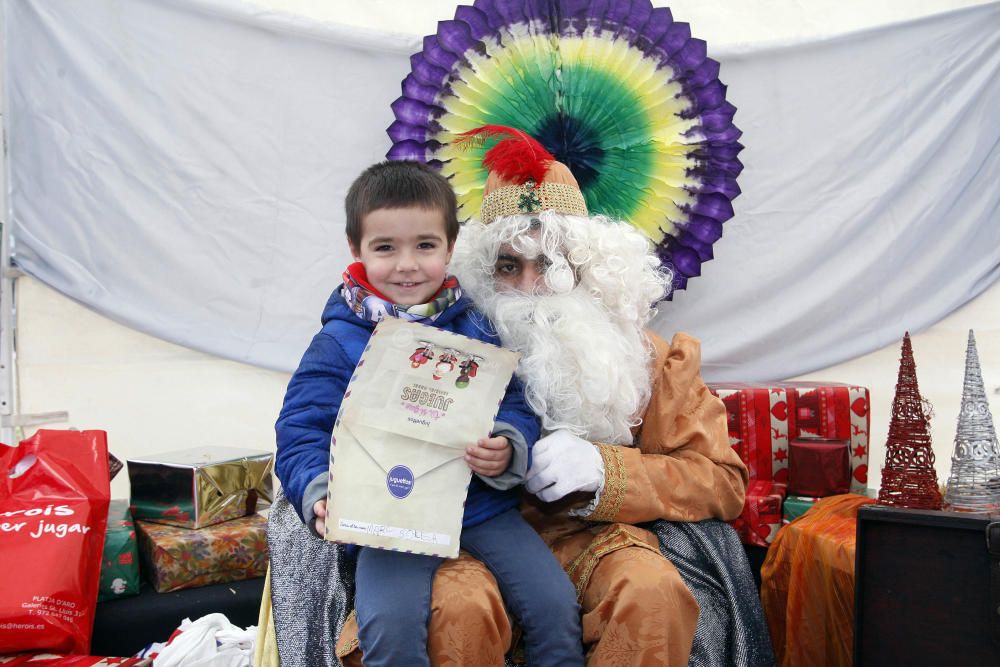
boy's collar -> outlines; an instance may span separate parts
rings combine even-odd
[[[398,305],[382,294],[368,281],[364,265],[360,261],[349,265],[343,274],[344,284],[341,294],[350,309],[361,319],[373,322],[377,322],[387,315],[411,321],[434,321],[446,310],[461,299],[462,292],[456,277],[450,274],[446,276],[440,288],[427,303],[408,306]]]
[[[357,284],[373,295],[388,302],[393,303],[390,299],[377,290],[374,286],[370,284],[367,278],[367,273],[364,265],[361,261],[352,263],[348,266],[345,273],[350,275],[351,279]]]

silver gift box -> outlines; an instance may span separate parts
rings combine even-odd
[[[248,515],[270,506],[273,496],[273,452],[216,446],[173,451],[127,460],[131,489],[131,507],[134,518],[186,528],[200,528]]]

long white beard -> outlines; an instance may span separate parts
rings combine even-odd
[[[650,362],[652,349],[638,321],[618,321],[585,289],[578,287],[564,294],[531,296],[516,292],[497,292],[489,285],[481,285],[476,298],[477,304],[494,323],[504,346],[522,353],[518,373],[525,386],[526,398],[531,408],[540,416],[544,430],[566,429],[586,439],[616,444],[631,444],[631,429],[638,424],[651,392]]]

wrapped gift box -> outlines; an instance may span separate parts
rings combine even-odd
[[[136,521],[145,576],[159,593],[213,584],[261,577],[265,575],[268,561],[268,549],[266,539],[266,518],[257,514],[199,529],[189,529],[143,521]]]
[[[118,473],[123,469],[124,465],[119,459],[110,452],[108,452],[109,468],[109,476],[110,480],[114,480]]]
[[[188,528],[201,528],[247,515],[270,506],[273,495],[272,469],[274,456],[269,452],[223,447],[206,447],[165,453],[127,461],[131,488],[132,518]]]
[[[101,567],[98,601],[102,601],[133,596],[139,594],[139,560],[135,529],[127,500],[122,499],[110,501],[108,521]]]
[[[796,396],[793,434],[795,438],[802,439],[810,438],[848,440],[850,444],[851,483],[850,493],[865,494],[867,486],[870,422],[870,396],[867,388],[853,385],[830,383],[798,382],[783,385],[794,389]]]
[[[782,525],[786,525],[805,514],[820,498],[806,496],[788,495],[783,502]]]
[[[731,522],[743,543],[758,546],[767,547],[774,539],[782,524],[782,503],[786,493],[785,485],[766,480],[751,480],[747,492],[746,503],[740,517]]]
[[[726,405],[730,442],[747,465],[752,479],[788,483],[789,444],[792,439],[836,439],[850,441],[851,481],[850,492],[863,493],[867,486],[867,468],[869,447],[870,411],[868,388],[845,384],[805,382],[777,383],[771,385],[721,382],[708,384],[711,391],[722,399]]]
[[[789,475],[788,492],[793,495],[823,497],[847,493],[850,489],[851,476],[849,440],[823,439],[797,439],[791,440],[789,448]]]

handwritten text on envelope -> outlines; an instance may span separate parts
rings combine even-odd
[[[490,434],[498,408],[519,359],[516,353],[434,327],[387,317],[378,324],[350,382],[333,432],[326,527],[326,540],[453,558],[458,556],[463,509],[471,472],[463,458],[465,448]]]

